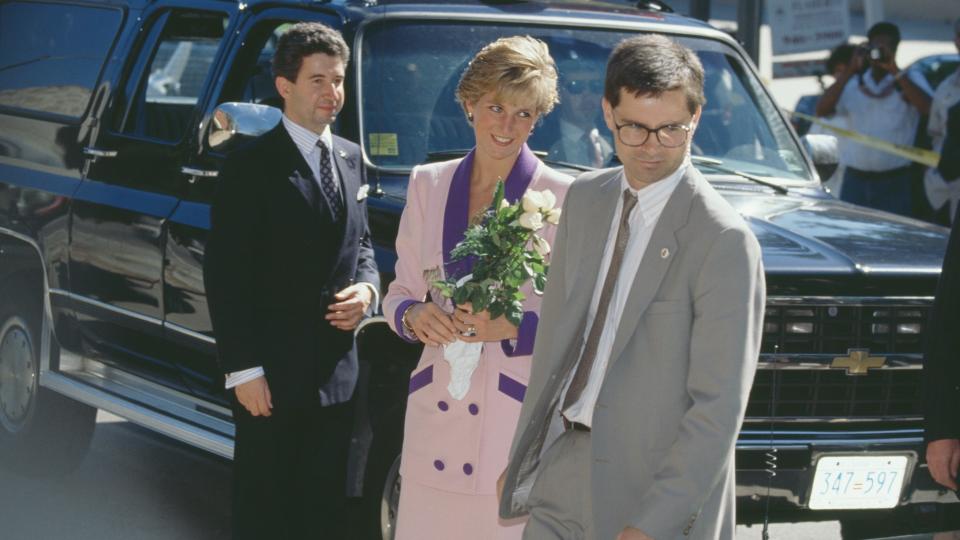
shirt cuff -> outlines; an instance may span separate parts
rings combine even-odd
[[[526,311],[523,315],[516,340],[501,340],[501,347],[504,353],[509,357],[532,355],[539,317],[534,311]]]
[[[248,382],[265,375],[264,369],[260,366],[229,373],[226,376],[225,388],[230,389],[244,383]]]
[[[411,298],[400,303],[395,312],[394,317],[395,317],[394,326],[399,337],[410,343],[416,343],[420,341],[416,336],[408,332],[402,321],[403,315],[409,307],[419,302]]]
[[[365,315],[371,316],[375,315],[378,311],[380,306],[380,295],[379,291],[376,286],[371,283],[367,282],[359,282],[359,283],[367,286],[370,290],[372,294],[372,298]]]

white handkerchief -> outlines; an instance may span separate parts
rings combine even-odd
[[[463,399],[469,391],[472,374],[478,365],[482,350],[483,342],[469,343],[457,340],[444,347],[444,357],[451,367],[450,382],[447,389],[451,396],[458,401]]]
[[[357,201],[361,201],[368,197],[369,188],[369,184],[362,184],[357,193]]]

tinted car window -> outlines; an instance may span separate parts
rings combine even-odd
[[[121,10],[86,6],[14,2],[0,4],[0,105],[76,117],[83,115],[122,20]]]
[[[167,21],[145,75],[141,81],[132,107],[124,122],[123,132],[167,141],[177,141],[187,132],[188,124],[209,75],[227,23],[227,17],[222,14],[191,13],[174,13]]]
[[[631,32],[554,27],[460,24],[449,22],[390,21],[366,28],[360,53],[362,124],[366,153],[377,166],[405,169],[427,160],[447,158],[473,146],[473,133],[453,95],[466,63],[482,46],[501,36],[527,34],[546,41],[560,71],[560,104],[538,124],[528,143],[534,151],[541,151],[548,160],[588,167],[596,166],[596,151],[578,149],[591,129],[604,139],[603,166],[613,163],[613,136],[604,124],[600,105],[606,61],[612,48]],[[721,161],[723,165],[756,175],[802,180],[812,178],[801,154],[775,106],[733,50],[719,42],[693,38],[677,39],[697,52],[704,66],[707,103],[693,142],[693,154],[711,158],[709,162]]]

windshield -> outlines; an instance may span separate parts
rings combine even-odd
[[[559,67],[560,104],[548,115],[540,119],[529,141],[530,147],[550,163],[567,163],[583,168],[616,165],[612,133],[604,124],[600,104],[606,60],[616,43],[629,36],[630,32],[557,27],[464,24],[442,21],[387,21],[369,26],[364,32],[360,58],[361,75],[362,131],[366,153],[376,166],[406,169],[423,162],[454,157],[474,146],[473,132],[453,94],[468,60],[484,45],[504,35],[531,35],[546,42]],[[692,153],[719,161],[727,168],[757,176],[808,181],[812,177],[799,150],[773,104],[733,50],[719,42],[695,38],[675,38],[698,53],[705,70],[705,90],[707,102],[693,140]],[[718,174],[717,169],[698,165],[705,174]]]

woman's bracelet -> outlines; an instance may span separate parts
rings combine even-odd
[[[408,316],[412,308],[419,304],[417,303],[413,303],[405,308],[401,316],[401,322],[403,329],[407,332],[410,337],[416,337],[416,333],[412,327],[408,319]]]

